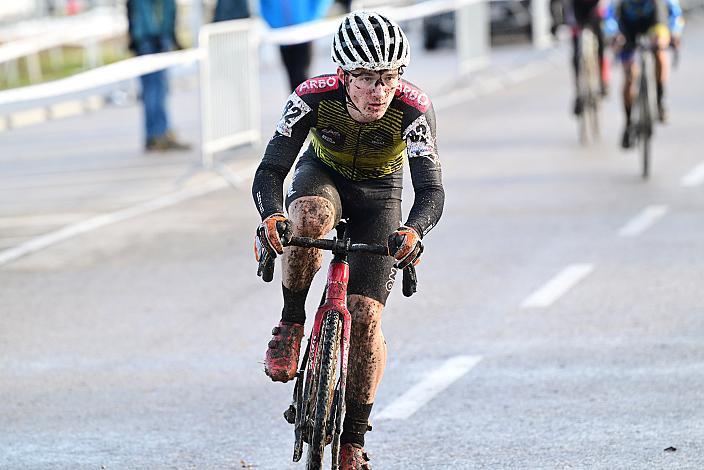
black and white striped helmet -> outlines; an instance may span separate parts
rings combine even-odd
[[[333,38],[332,47],[332,60],[346,71],[362,68],[377,71],[397,68],[408,65],[410,61],[410,49],[407,37],[398,25],[383,15],[374,12],[358,11],[349,14],[344,18]]]

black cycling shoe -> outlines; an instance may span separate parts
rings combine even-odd
[[[662,123],[667,123],[669,120],[669,114],[667,108],[667,107],[664,102],[664,100],[660,100],[657,104],[658,114],[658,120]]]
[[[578,116],[582,114],[584,106],[582,99],[580,97],[576,97],[578,98],[575,98],[573,112],[575,116]]]
[[[631,148],[634,144],[635,136],[635,128],[631,125],[626,125],[626,129],[625,127],[622,138],[621,146],[623,149],[627,149]]]

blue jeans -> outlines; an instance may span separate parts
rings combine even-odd
[[[145,128],[145,136],[147,141],[165,135],[170,128],[169,123],[166,105],[166,100],[168,93],[168,79],[166,70],[160,70],[140,77],[142,92]],[[142,55],[161,52],[161,48],[156,46],[158,41],[143,41],[136,45],[137,55]]]

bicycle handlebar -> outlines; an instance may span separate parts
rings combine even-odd
[[[338,251],[351,252],[363,252],[380,255],[389,255],[387,246],[381,245],[358,243],[350,243],[348,238],[346,247],[345,240],[341,240],[336,238],[330,239],[317,239],[306,237],[292,237],[286,246],[295,246],[307,248],[317,248],[334,252]]]
[[[296,246],[306,248],[316,248],[330,251],[336,253],[362,252],[385,256],[390,256],[387,246],[383,245],[356,243],[351,243],[349,239],[317,239],[306,237],[292,237],[284,243],[284,246]],[[266,282],[270,282],[273,278],[274,264],[276,254],[267,252],[261,256],[257,273]],[[417,277],[414,265],[412,264],[403,269],[403,277],[402,284],[404,296],[409,297],[417,291]]]

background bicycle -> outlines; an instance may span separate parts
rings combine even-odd
[[[577,114],[579,139],[582,144],[587,144],[596,141],[599,137],[599,107],[601,96],[601,73],[597,37],[589,27],[582,27],[578,42],[579,52],[578,56],[579,64],[579,72],[577,76],[577,99],[580,104],[580,110]]]

